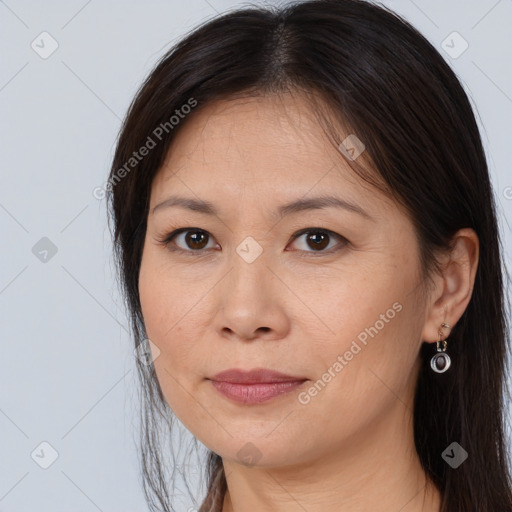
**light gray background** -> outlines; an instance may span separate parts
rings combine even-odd
[[[204,19],[243,4],[233,0],[143,1],[0,1],[0,32],[2,55],[0,68],[1,160],[0,219],[2,245],[0,275],[1,338],[0,387],[0,512],[128,511],[147,511],[139,484],[139,470],[133,438],[136,434],[134,358],[125,313],[115,284],[104,202],[93,198],[93,189],[105,183],[120,122],[138,86],[159,58],[181,36]],[[404,16],[438,48],[462,80],[477,108],[500,213],[505,255],[509,269],[512,237],[508,222],[512,215],[512,189],[510,124],[512,109],[512,4],[510,0],[449,1],[390,0],[383,3]],[[32,49],[31,43],[42,45],[39,34],[45,30],[59,43],[56,51],[44,60]],[[48,237],[58,250],[43,263],[31,250],[42,237]],[[462,48],[452,32],[458,32],[470,45],[457,59],[447,54],[441,45],[447,40],[453,54]],[[30,456],[41,462],[50,458],[50,450],[38,446],[45,440],[58,452],[58,459],[47,469],[42,469]],[[50,39],[45,39],[44,50],[50,49]]]

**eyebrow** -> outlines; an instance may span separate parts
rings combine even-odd
[[[375,221],[375,219],[359,206],[346,200],[333,196],[326,195],[322,196],[296,200],[280,206],[274,214],[277,218],[282,218],[287,215],[303,211],[328,208],[333,207],[342,209],[359,214],[369,220]],[[173,195],[155,206],[151,212],[153,214],[158,210],[171,207],[178,207],[209,215],[219,216],[219,212],[215,206],[210,202],[204,200],[189,198]]]

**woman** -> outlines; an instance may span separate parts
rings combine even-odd
[[[130,312],[136,348],[152,352],[150,360],[138,359],[143,401],[142,462],[146,494],[153,510],[174,510],[159,439],[161,420],[170,431],[174,416],[209,450],[207,465],[208,489],[199,511],[394,511],[491,512],[512,510],[510,476],[503,432],[505,363],[507,352],[501,257],[494,203],[485,157],[473,112],[458,79],[435,49],[407,22],[381,7],[357,0],[320,0],[292,4],[278,9],[248,8],[220,16],[195,30],[164,56],[137,93],[121,129],[109,181],[109,195],[117,260]]]

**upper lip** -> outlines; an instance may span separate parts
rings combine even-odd
[[[216,374],[210,380],[233,383],[247,384],[264,383],[287,382],[307,381],[307,378],[288,375],[283,373],[263,368],[250,369],[252,370],[229,369]]]

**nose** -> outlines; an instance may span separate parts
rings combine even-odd
[[[268,265],[268,261],[261,257],[250,263],[244,261],[236,252],[231,260],[230,270],[216,287],[215,298],[218,305],[214,322],[216,329],[220,337],[249,341],[257,339],[274,340],[280,339],[285,337],[290,327],[290,321],[283,299],[286,287],[276,274]]]

